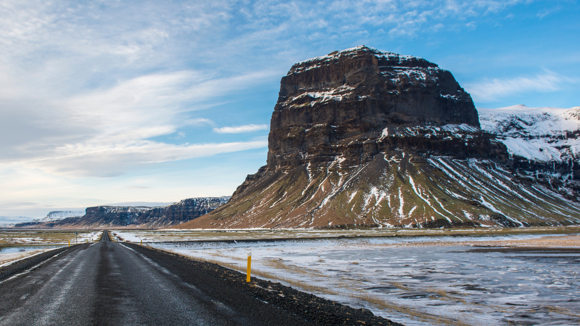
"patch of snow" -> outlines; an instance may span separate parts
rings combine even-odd
[[[490,133],[497,135],[498,139],[506,146],[510,154],[519,156],[532,161],[541,162],[548,162],[553,161],[558,162],[578,160],[580,152],[580,140],[578,131],[580,130],[580,106],[569,109],[544,107],[536,108],[529,108],[523,105],[517,105],[509,107],[494,109],[478,109],[479,113],[481,128]]]
[[[385,58],[392,62],[394,60],[400,63],[409,60],[416,58],[412,56],[406,55],[402,55],[390,52],[384,52],[374,48],[363,45],[351,48],[340,51],[336,51],[324,56],[320,56],[309,59],[296,63],[293,68],[289,74],[294,73],[298,73],[312,69],[317,67],[310,66],[301,70],[299,67],[308,64],[315,64],[319,65],[323,63],[328,63],[343,56],[353,56],[356,52],[361,50],[365,51],[369,51],[374,54],[378,58]]]
[[[36,219],[32,222],[45,222],[56,221],[69,217],[76,217],[85,215],[85,211],[52,211],[48,213],[46,217],[40,219]]]
[[[350,203],[354,198],[358,192],[358,190],[357,190],[353,192],[349,197],[348,203]]]

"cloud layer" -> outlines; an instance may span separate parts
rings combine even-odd
[[[260,124],[258,125],[254,124],[251,124],[247,125],[233,127],[229,127],[213,128],[213,131],[219,133],[231,134],[253,132],[263,130],[268,130],[269,126],[265,124]]]
[[[251,1],[243,5],[236,1],[206,1],[165,3],[128,1],[73,2],[18,1],[8,0],[1,3],[0,42],[5,50],[0,55],[0,147],[3,154],[0,163],[19,163],[25,166],[72,177],[87,176],[99,177],[116,176],[145,164],[190,158],[266,146],[264,142],[247,141],[218,144],[176,144],[151,139],[176,133],[175,139],[185,139],[186,133],[178,130],[185,126],[202,128],[205,124],[214,125],[214,132],[220,134],[245,133],[268,130],[268,125],[251,123],[235,127],[219,127],[210,119],[202,117],[183,119],[191,112],[208,109],[232,92],[250,89],[264,82],[275,82],[287,67],[276,64],[264,64],[260,58],[270,56],[276,51],[290,57],[299,43],[367,32],[380,26],[385,35],[413,36],[423,29],[445,29],[444,21],[450,17],[476,17],[501,10],[519,1],[331,1],[314,3],[310,1]]]
[[[548,72],[543,74],[539,74],[531,77],[517,77],[513,78],[485,80],[478,82],[465,85],[465,87],[472,96],[475,101],[488,102],[496,101],[507,96],[520,95],[531,92],[552,92],[560,90],[567,84],[576,82],[572,79],[552,72]]]

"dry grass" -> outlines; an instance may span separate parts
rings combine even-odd
[[[510,247],[580,247],[580,235],[571,235],[569,236],[549,236],[533,239],[495,240],[477,241],[471,238],[460,239],[459,241],[434,241],[416,242],[389,244],[373,244],[369,243],[351,244],[343,244],[346,246],[356,248],[377,248],[400,247],[438,247],[461,246],[487,246]]]
[[[284,263],[282,259],[278,258],[272,258],[261,261],[263,265],[272,267],[278,270],[284,271],[284,273],[292,273],[295,275],[299,274],[306,275],[310,277],[314,276],[319,277],[327,277],[327,276],[315,270],[309,269],[303,266],[297,267],[299,266],[294,266]]]
[[[13,246],[32,245],[55,244],[61,244],[66,243],[71,239],[71,243],[75,238],[74,230],[60,230],[56,231],[48,230],[12,231],[0,231],[0,246]],[[78,235],[81,236],[87,233],[92,233],[88,231],[78,231]]]
[[[563,308],[551,306],[545,306],[545,309],[546,307],[548,311],[556,313],[570,316],[580,318],[580,314],[574,312],[570,312],[570,310]]]

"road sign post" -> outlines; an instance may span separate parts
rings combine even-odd
[[[247,278],[246,282],[249,283],[251,280],[251,252],[248,253],[247,264]]]

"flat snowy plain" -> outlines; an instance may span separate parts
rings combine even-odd
[[[578,278],[580,262],[580,237],[578,228],[571,228],[567,234],[511,234],[450,236],[448,232],[425,232],[430,236],[413,236],[413,231],[401,236],[386,232],[379,236],[371,231],[343,231],[331,232],[307,231],[263,232],[258,231],[216,232],[142,231],[113,231],[117,236],[126,241],[139,242],[143,240],[145,245],[220,264],[245,273],[247,253],[252,252],[252,274],[355,307],[364,307],[376,314],[407,325],[574,325],[580,323],[580,285]],[[273,234],[280,238],[296,238],[292,240],[268,240]],[[533,247],[542,249],[531,251],[520,250]],[[351,235],[355,238],[331,238]]]

